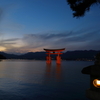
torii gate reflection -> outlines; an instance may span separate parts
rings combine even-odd
[[[62,78],[62,68],[61,64],[56,64],[56,67],[55,65],[47,64],[46,67],[45,79],[45,83],[49,83],[49,85],[52,79],[53,79],[58,82],[60,82]],[[53,82],[54,82],[54,81],[53,80]]]
[[[63,54],[61,52],[65,50],[65,48],[61,48],[63,49],[43,49],[48,53],[45,53],[49,55],[46,57],[46,62],[47,64],[51,64],[51,59],[50,54],[57,54],[56,61],[57,64],[61,64],[61,58],[60,54]]]

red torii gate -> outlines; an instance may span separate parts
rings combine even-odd
[[[60,53],[66,49],[64,48],[60,49],[43,49],[48,53],[45,53],[49,55],[46,57],[46,63],[49,64],[51,63],[51,59],[50,54],[57,54],[56,61],[57,64],[61,64],[61,58],[60,54],[62,54],[64,53]]]

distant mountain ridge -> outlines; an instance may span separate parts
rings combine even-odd
[[[96,51],[97,50],[77,50],[75,51],[68,51],[62,55],[63,57],[63,59],[70,60],[95,60],[95,57],[97,53],[100,53],[100,50]]]
[[[94,60],[97,53],[100,53],[100,50],[96,51],[97,50],[77,50],[73,51],[68,51],[62,54],[61,57],[62,59],[67,60]],[[45,60],[46,58],[46,52],[29,52],[25,54],[20,55],[10,54],[4,52],[0,52],[0,55],[2,55],[8,59],[32,59],[41,60]],[[56,55],[51,55],[52,59],[56,59]]]

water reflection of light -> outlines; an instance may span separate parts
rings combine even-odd
[[[51,64],[47,64],[46,67],[46,77],[49,78],[50,78],[51,72]]]
[[[62,65],[58,64],[56,66],[56,78],[57,80],[61,78],[61,66]]]
[[[51,70],[51,64],[48,64],[46,68],[47,72],[49,73]]]
[[[55,65],[47,64],[46,66],[45,79],[45,83],[48,83],[61,81],[61,65]]]

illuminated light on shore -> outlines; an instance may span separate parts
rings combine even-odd
[[[96,88],[100,88],[100,80],[99,79],[95,79],[94,81],[93,79],[93,84]]]

